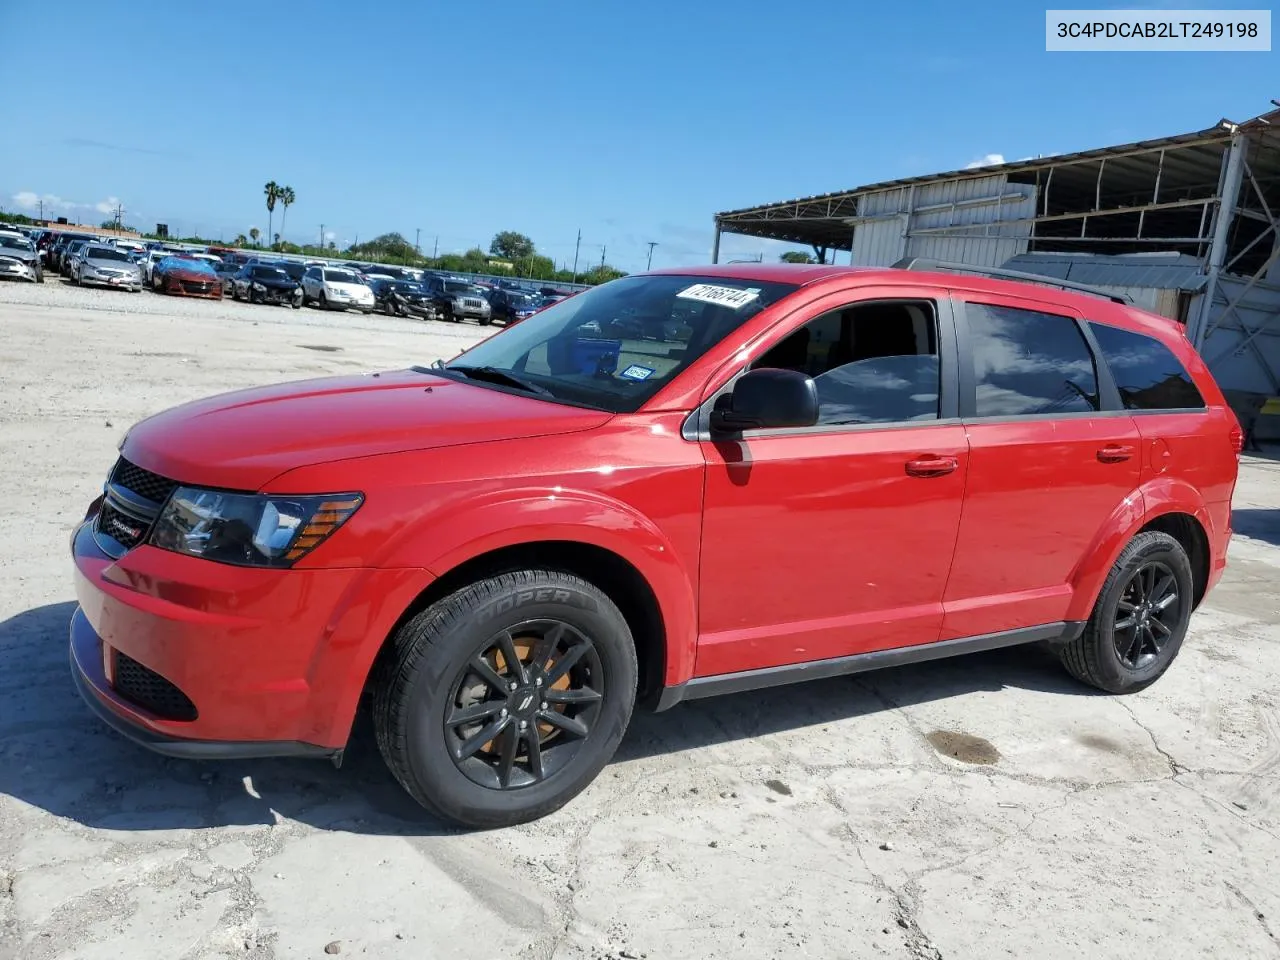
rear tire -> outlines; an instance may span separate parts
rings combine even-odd
[[[462,588],[413,617],[396,633],[375,669],[373,715],[378,744],[389,769],[413,798],[434,814],[471,827],[501,827],[534,820],[560,808],[585,788],[612,757],[625,731],[633,709],[638,674],[634,641],[625,619],[604,592],[577,576],[550,570],[530,570],[497,575]],[[456,715],[469,709],[473,717],[459,723]],[[488,673],[477,672],[472,665],[483,661]]]
[[[1190,561],[1182,545],[1170,535],[1155,530],[1138,534],[1124,549],[1107,577],[1083,634],[1063,647],[1060,656],[1065,667],[1076,679],[1112,694],[1135,693],[1155,682],[1175,660],[1187,632],[1193,601],[1193,579]]]
[[[327,298],[324,292],[321,291],[318,298],[318,308],[322,310],[328,310],[328,305]]]

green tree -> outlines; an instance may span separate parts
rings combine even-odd
[[[264,186],[264,192],[266,200],[266,204],[269,214],[269,220],[268,237],[272,236],[272,227],[273,215],[276,204],[280,197],[280,186],[273,180],[267,182]]]
[[[788,251],[781,254],[779,258],[781,262],[795,264],[812,264],[818,262],[813,255],[797,251]]]
[[[281,236],[285,231],[285,223],[289,206],[293,204],[296,200],[296,195],[292,187],[288,186],[280,187],[278,199],[282,207],[282,227],[280,232]],[[277,244],[280,242],[277,237]]]
[[[250,238],[255,246],[257,246],[260,235],[259,229],[255,227],[250,229],[249,234]]]
[[[243,233],[236,235],[231,244],[236,247],[242,247],[247,246],[248,240],[245,235]]]
[[[506,260],[516,261],[532,256],[535,251],[534,243],[528,236],[512,231],[502,231],[494,236],[489,249],[490,254]]]

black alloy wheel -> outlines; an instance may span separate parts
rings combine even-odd
[[[1113,694],[1136,692],[1152,684],[1169,668],[1180,650],[1187,631],[1194,602],[1194,582],[1189,554],[1179,541],[1165,532],[1152,530],[1139,533],[1122,550],[1100,590],[1090,616],[1079,636],[1059,647],[1059,654],[1068,672],[1083,682]]]
[[[407,621],[392,638],[371,679],[374,725],[380,750],[396,779],[428,811],[470,827],[501,827],[536,819],[566,804],[596,777],[620,743],[633,710],[638,674],[636,652],[629,626],[612,600],[590,582],[564,571],[532,569],[499,574],[474,582],[441,599]]]
[[[1181,619],[1181,599],[1175,575],[1167,564],[1156,560],[1142,565],[1130,575],[1117,604],[1116,618],[1113,626],[1115,649],[1122,664],[1134,670],[1140,669],[1158,657]]]
[[[513,790],[536,784],[565,767],[592,735],[603,698],[603,675],[599,657],[592,640],[570,624],[555,620],[527,621],[496,633],[464,667],[452,687],[443,723],[450,755],[458,769],[473,782],[490,789]]]

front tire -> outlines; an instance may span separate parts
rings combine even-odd
[[[473,583],[427,608],[402,626],[381,658],[375,675],[373,714],[378,743],[387,765],[405,789],[430,812],[467,826],[487,829],[535,820],[565,805],[594,779],[616,750],[632,714],[637,682],[636,652],[629,627],[614,603],[595,586],[572,574],[546,570],[530,570],[503,574]]]
[[[1138,692],[1154,682],[1167,670],[1179,652],[1188,627],[1193,604],[1193,579],[1190,561],[1182,545],[1170,535],[1156,530],[1138,534],[1122,551],[1105,582],[1082,636],[1064,646],[1060,655],[1065,668],[1078,680],[1113,694]]]

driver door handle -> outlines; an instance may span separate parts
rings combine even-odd
[[[921,456],[908,461],[905,466],[907,475],[924,478],[929,478],[945,476],[955,471],[958,467],[958,458],[949,456]]]
[[[1123,444],[1109,444],[1097,450],[1097,459],[1104,463],[1119,463],[1130,459],[1133,455],[1134,449],[1131,445]]]

